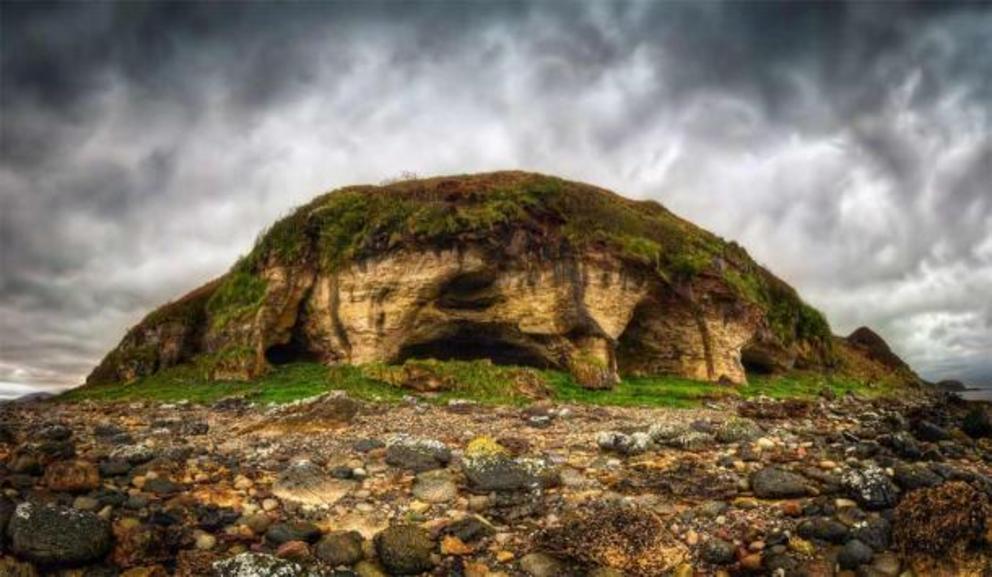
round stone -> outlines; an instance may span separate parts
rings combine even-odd
[[[355,564],[363,558],[363,545],[364,539],[361,534],[356,531],[336,531],[322,537],[316,546],[316,557],[332,566],[344,565],[349,566]]]
[[[432,556],[435,546],[429,532],[422,528],[412,525],[397,525],[388,528],[376,535],[374,542],[379,559],[383,566],[391,573],[401,575],[415,575],[429,570],[434,567]]]
[[[873,556],[873,552],[871,548],[857,539],[853,539],[844,545],[837,557],[838,564],[845,569],[855,569],[861,565],[870,562]]]

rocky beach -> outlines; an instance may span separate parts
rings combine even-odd
[[[284,405],[268,407],[237,396],[208,404],[144,402],[42,401],[5,404],[0,411],[0,522],[4,534],[0,575],[237,577],[347,575],[529,576],[778,575],[897,577],[992,575],[992,416],[985,404],[965,403],[948,394],[921,392],[895,400],[825,394],[816,400],[727,399],[690,409],[628,408],[540,402],[523,407],[495,406],[455,400],[436,404],[411,396],[398,403],[366,402],[333,392]]]

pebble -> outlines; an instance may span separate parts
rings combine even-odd
[[[216,546],[217,540],[213,535],[205,532],[198,532],[195,536],[195,545],[198,550],[211,550]]]

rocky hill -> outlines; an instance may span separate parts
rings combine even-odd
[[[833,337],[822,314],[802,301],[794,289],[755,262],[744,249],[683,220],[655,202],[631,200],[594,186],[526,172],[499,173],[411,180],[382,186],[351,186],[320,196],[273,225],[226,275],[153,312],[131,330],[90,375],[87,384],[131,381],[181,363],[196,366],[212,380],[251,379],[280,364],[306,360],[332,364],[396,363],[409,359],[489,359],[493,362],[564,370],[588,388],[610,388],[623,375],[670,374],[699,380],[744,383],[749,371],[768,373],[799,369],[851,373],[869,378],[892,375],[909,382],[916,378],[872,332],[854,334],[851,340]]]

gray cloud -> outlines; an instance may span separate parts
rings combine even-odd
[[[982,4],[806,3],[365,3],[270,4],[2,4],[0,66],[0,244],[0,388],[75,384],[144,312],[224,271],[267,223],[317,193],[343,184],[379,181],[407,170],[427,175],[520,167],[598,183],[633,196],[655,198],[689,219],[741,243],[827,313],[839,333],[868,323],[927,377],[957,376],[991,382],[992,202],[992,8]]]

